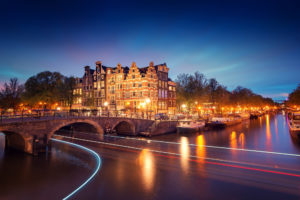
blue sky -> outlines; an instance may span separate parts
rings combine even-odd
[[[130,65],[133,60],[140,66],[146,66],[151,60],[156,64],[166,62],[170,69],[170,77],[174,79],[181,73],[192,73],[199,71],[209,78],[215,78],[230,90],[239,85],[250,88],[257,93],[277,99],[282,99],[300,83],[299,79],[300,69],[300,3],[296,1],[197,1],[103,1],[30,1],[13,1],[3,0],[0,7],[0,82],[4,82],[13,77],[18,77],[23,82],[29,77],[43,70],[58,71],[66,75],[83,76],[83,66],[88,65],[94,66],[95,61],[100,60],[106,65],[114,66],[119,62],[123,65]]]

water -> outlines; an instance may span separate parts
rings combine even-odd
[[[300,156],[300,146],[298,142],[293,140],[290,136],[285,116],[269,114],[256,120],[247,121],[242,124],[222,130],[191,134],[171,134],[140,140],[140,138],[124,138],[107,136],[102,138],[97,135],[82,133],[76,133],[76,137],[97,142],[78,140],[72,140],[94,150],[102,157],[102,167],[94,179],[76,195],[74,199],[221,199],[300,199]],[[91,157],[81,151],[67,145],[54,144],[51,155],[36,158],[25,154],[9,151],[0,151],[0,199],[26,199],[60,199],[82,183],[92,172],[95,162]],[[237,150],[237,148],[266,151],[271,153],[262,152],[244,151]],[[275,152],[289,153],[290,154],[279,155]],[[228,148],[215,148],[215,146]]]

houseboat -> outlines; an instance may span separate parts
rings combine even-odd
[[[179,133],[184,133],[197,132],[201,130],[205,127],[205,121],[201,120],[180,120],[182,121],[178,121],[178,125],[176,126],[178,134]]]

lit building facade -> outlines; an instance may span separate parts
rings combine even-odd
[[[77,97],[72,108],[83,109],[92,109],[104,110],[130,112],[139,112],[164,113],[175,114],[176,104],[176,85],[168,76],[169,69],[166,64],[155,65],[151,61],[148,67],[139,68],[134,61],[130,67],[124,67],[119,64],[115,67],[110,67],[104,66],[99,60],[96,64],[96,69],[92,69],[88,66],[86,66],[84,76],[76,79],[77,83],[76,88],[74,91]]]

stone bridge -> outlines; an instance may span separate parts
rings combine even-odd
[[[164,121],[160,122],[156,122],[153,120],[115,117],[41,117],[39,118],[19,118],[2,120],[0,123],[0,132],[4,133],[6,137],[6,147],[9,147],[27,152],[35,155],[46,150],[51,147],[49,141],[55,132],[67,127],[73,126],[78,128],[83,125],[89,126],[96,132],[101,135],[105,134],[107,129],[115,130],[117,134],[128,135],[137,135],[142,132],[155,132],[159,134],[176,130],[176,123],[172,123]]]

